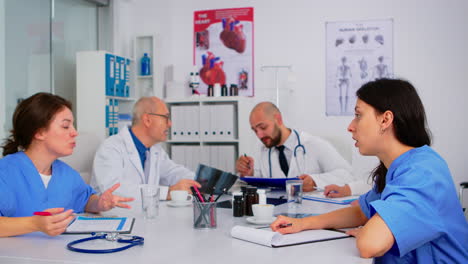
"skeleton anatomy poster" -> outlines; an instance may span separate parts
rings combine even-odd
[[[327,116],[340,116],[353,114],[356,100],[355,92],[365,83],[378,78],[393,77],[393,19],[386,19],[384,20],[376,20],[345,22],[326,22],[326,112]]]
[[[225,84],[228,88],[233,84],[237,86],[239,95],[246,96],[254,96],[253,77],[253,8],[247,8],[221,9],[216,10],[194,11],[194,55],[193,62],[196,67],[200,77],[200,85],[197,91],[202,94],[206,94],[208,86],[217,83],[221,85]]]

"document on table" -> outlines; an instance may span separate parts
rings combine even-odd
[[[88,234],[94,232],[111,232],[126,233],[130,233],[133,227],[134,222],[135,218],[119,217],[97,217],[77,216],[69,225],[64,233],[65,234]]]
[[[231,236],[235,238],[258,244],[265,246],[276,248],[277,247],[281,247],[297,245],[318,242],[339,239],[351,237],[340,230],[326,230],[324,229],[303,231],[298,233],[283,235],[277,232],[274,232],[269,229],[259,229],[243,226],[234,226],[231,230]]]
[[[358,196],[349,196],[337,198],[331,198],[327,197],[322,193],[317,192],[314,192],[306,194],[301,197],[305,200],[309,200],[323,202],[335,204],[347,205],[356,200],[360,197]]]

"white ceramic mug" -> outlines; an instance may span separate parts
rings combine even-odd
[[[267,221],[273,219],[274,205],[270,204],[253,204],[252,207],[254,218],[259,221]]]
[[[193,198],[193,196],[186,191],[184,190],[174,190],[170,192],[171,200],[175,203],[182,203],[191,202]]]

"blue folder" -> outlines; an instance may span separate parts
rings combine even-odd
[[[289,180],[297,180],[300,178],[265,178],[245,177],[241,177],[240,179],[244,181],[248,184],[253,186],[262,187],[272,187],[281,189],[285,189],[286,181]]]

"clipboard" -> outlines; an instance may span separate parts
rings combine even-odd
[[[68,226],[66,230],[63,234],[78,234],[105,233],[111,233],[130,234],[133,228],[135,218],[121,217],[95,217],[81,216],[77,216]]]

